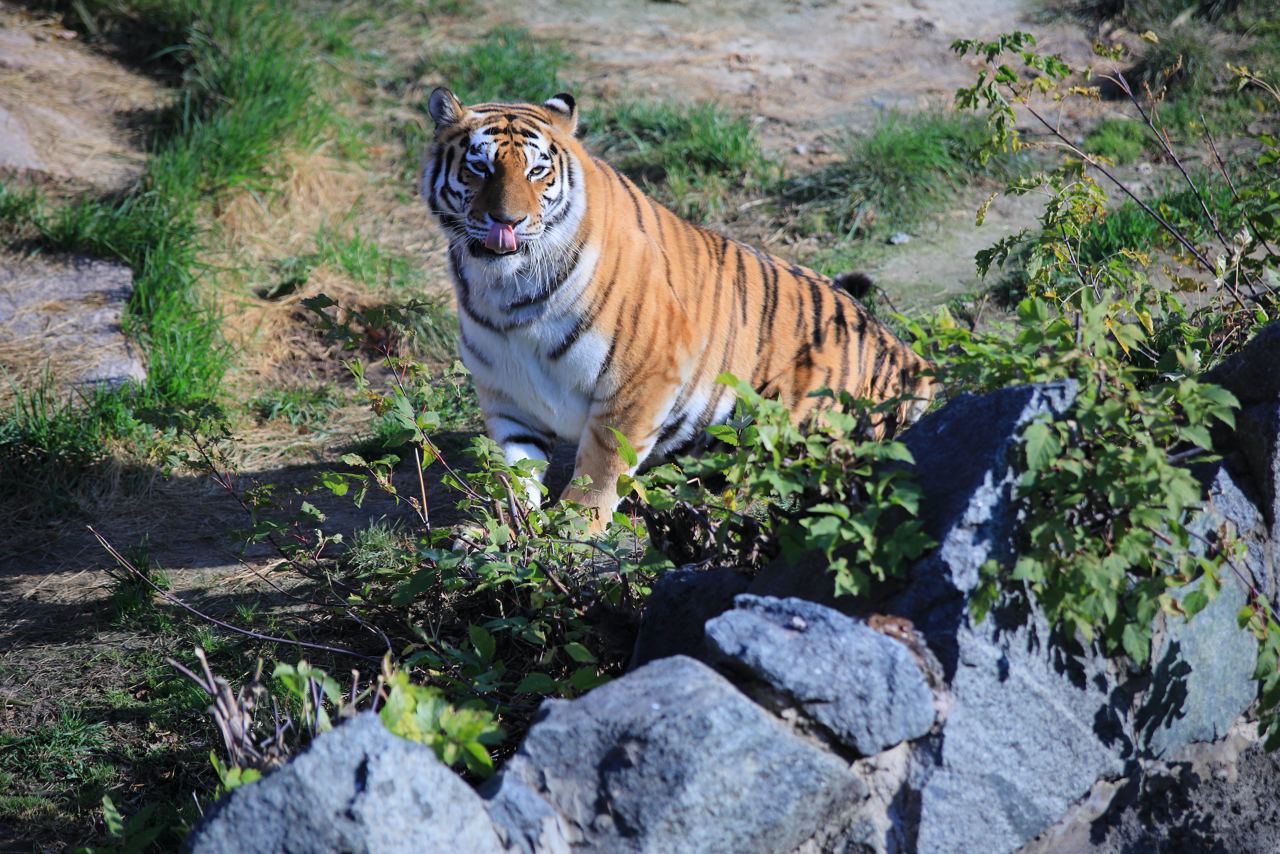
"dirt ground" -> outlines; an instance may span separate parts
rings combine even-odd
[[[74,32],[65,29],[54,19],[31,14],[9,3],[0,3],[0,174],[17,175],[47,185],[112,192],[124,190],[138,179],[146,159],[140,145],[140,130],[150,114],[165,104],[163,88],[148,78],[114,63],[80,44]]]

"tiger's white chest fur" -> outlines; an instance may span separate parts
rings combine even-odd
[[[609,342],[595,330],[580,332],[568,348],[563,348],[582,316],[580,298],[594,271],[596,253],[584,251],[575,267],[550,297],[533,308],[510,310],[509,305],[535,290],[509,274],[493,277],[493,269],[461,262],[470,291],[467,295],[475,314],[459,312],[463,360],[478,384],[499,396],[489,415],[500,415],[506,410],[565,441],[577,441],[587,421],[600,371],[609,350]]]

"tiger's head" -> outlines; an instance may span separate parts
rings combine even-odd
[[[573,137],[577,121],[576,103],[570,94],[558,94],[541,105],[492,103],[464,106],[450,90],[438,87],[430,96],[428,107],[436,126],[434,143],[422,176],[422,195],[454,244],[461,244],[472,258],[503,264],[516,264],[521,257],[563,242],[563,231],[575,203]]]

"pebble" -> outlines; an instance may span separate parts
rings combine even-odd
[[[906,232],[896,232],[890,235],[887,242],[891,245],[901,245],[909,242],[911,238]]]

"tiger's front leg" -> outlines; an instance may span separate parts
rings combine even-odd
[[[588,531],[594,534],[602,531],[609,521],[620,499],[617,490],[617,481],[621,474],[634,474],[640,465],[631,466],[620,456],[617,438],[609,428],[618,429],[636,451],[638,463],[642,465],[653,446],[652,419],[636,413],[627,413],[631,416],[621,420],[615,412],[592,412],[579,440],[573,476],[574,480],[584,476],[591,478],[587,486],[577,486],[571,483],[562,493],[561,498],[584,505],[590,514]]]
[[[543,480],[554,441],[553,433],[535,417],[524,412],[503,394],[484,388],[478,382],[476,386],[477,395],[484,417],[488,434],[499,446],[509,466],[528,459],[543,461],[544,465],[538,469],[534,476],[521,479],[525,498],[531,508],[538,508],[542,502],[542,489],[540,485]]]

